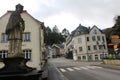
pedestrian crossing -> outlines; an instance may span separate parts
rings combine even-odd
[[[94,69],[99,69],[103,67],[95,66],[83,66],[81,67],[72,67],[60,68],[58,69],[62,72],[66,72],[70,71],[70,72],[78,70],[77,71],[83,70]]]

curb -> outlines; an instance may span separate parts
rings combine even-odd
[[[49,62],[48,63],[48,80],[68,80],[57,68],[55,65]]]

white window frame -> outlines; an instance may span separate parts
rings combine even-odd
[[[8,40],[8,35],[4,33],[2,33],[1,40],[1,42],[7,42]]]
[[[106,37],[102,36],[102,41],[105,42],[105,38]]]
[[[78,38],[78,43],[82,43],[82,39],[80,38]]]
[[[90,41],[90,37],[86,37],[87,41]]]
[[[0,53],[1,57],[0,58],[7,58],[8,51],[6,50],[1,50]]]
[[[93,45],[93,49],[96,50],[97,50],[97,45]]]
[[[31,32],[25,32],[23,35],[23,41],[30,41],[31,40],[30,33]]]
[[[100,41],[101,41],[101,37],[99,36],[97,36],[97,40]]]
[[[95,58],[95,60],[98,60],[99,57],[96,53]]]
[[[91,46],[89,46],[91,45],[87,46],[89,52],[91,50]]]
[[[96,36],[92,36],[92,41],[96,41]]]
[[[79,47],[79,52],[83,51],[83,48],[81,47]]]
[[[27,59],[31,59],[32,51],[31,49],[25,49],[24,51],[23,49],[24,58]]]

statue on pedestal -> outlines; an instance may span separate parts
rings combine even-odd
[[[0,68],[0,74],[9,74],[13,73],[11,74],[15,73],[13,74],[20,73],[25,73],[29,72],[33,70],[33,68],[28,67],[26,64],[26,62],[29,60],[25,59],[24,58],[24,54],[22,52],[22,41],[23,35],[22,37],[25,27],[24,20],[22,19],[21,14],[23,11],[23,6],[19,4],[17,5],[16,6],[16,10],[12,12],[9,18],[8,23],[6,27],[5,33],[8,35],[9,47],[8,53],[7,57],[2,59],[2,60],[5,65],[1,70]]]
[[[41,74],[42,76],[42,72],[43,71],[39,72],[33,68],[26,65],[26,64],[28,60],[29,59],[24,59],[24,54],[22,52],[22,44],[23,32],[25,28],[24,20],[22,19],[21,14],[23,11],[23,6],[19,4],[17,5],[16,6],[16,10],[12,12],[8,21],[8,24],[7,24],[5,33],[8,35],[9,46],[8,55],[6,58],[2,58],[2,62],[6,65],[4,67],[0,69],[0,80],[39,80],[40,76]]]
[[[24,34],[22,34],[25,28],[24,20],[22,19],[21,14],[23,11],[23,6],[19,4],[17,5],[16,6],[16,10],[13,12],[12,13],[9,19],[6,29],[5,33],[8,35],[9,46],[8,57],[23,57],[22,50],[21,51],[22,43],[22,35]]]

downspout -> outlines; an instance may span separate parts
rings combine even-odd
[[[40,54],[39,52],[40,56],[40,61],[39,66],[40,64],[40,70],[42,67],[42,58],[41,45],[41,29],[39,25],[39,50]]]
[[[87,61],[89,61],[89,57],[88,50],[87,42],[86,37],[87,39],[86,35],[85,33],[85,35],[86,47],[87,57]]]

